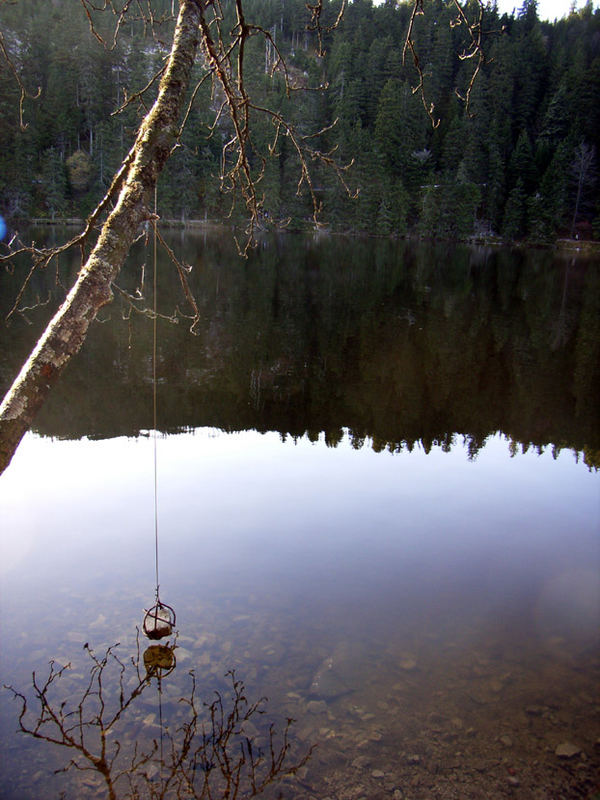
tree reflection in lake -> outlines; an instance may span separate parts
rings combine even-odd
[[[340,440],[342,428],[349,429],[357,447],[368,437],[374,448],[394,451],[420,443],[427,451],[436,442],[449,449],[456,434],[466,436],[473,456],[491,434],[502,430],[516,447],[569,448],[581,453],[590,466],[598,466],[600,422],[597,399],[600,394],[600,279],[597,266],[582,259],[560,258],[547,251],[518,252],[459,246],[356,241],[288,236],[267,240],[246,262],[237,258],[232,244],[222,238],[203,239],[186,234],[170,240],[179,257],[195,266],[190,281],[202,313],[198,337],[191,336],[183,322],[175,326],[161,319],[159,335],[159,427],[168,433],[208,425],[227,430],[277,430],[284,435],[317,437],[322,430],[331,446]],[[41,434],[64,437],[132,435],[151,426],[150,378],[151,326],[147,319],[133,316],[125,321],[113,307],[110,324],[97,325],[78,360],[40,416],[37,428]],[[0,375],[5,386],[28,346],[26,325],[13,324]],[[166,263],[160,266],[162,281],[159,291],[163,311],[171,312],[181,301],[172,268]],[[138,267],[148,256],[140,248],[130,262],[130,289],[137,285]],[[48,288],[37,284],[32,290],[45,297]]]
[[[33,697],[8,686],[20,706],[19,731],[49,745],[64,749],[70,761],[59,772],[77,772],[80,776],[71,781],[68,796],[81,796],[95,789],[111,800],[181,800],[207,800],[218,797],[224,800],[255,797],[285,777],[291,777],[308,762],[312,747],[301,754],[289,735],[293,720],[289,718],[278,735],[274,723],[264,723],[266,697],[252,703],[247,700],[245,687],[232,670],[227,673],[228,691],[214,691],[214,699],[209,703],[199,701],[195,672],[189,672],[189,694],[179,699],[178,712],[163,716],[162,681],[174,670],[176,644],[150,645],[140,659],[139,640],[137,654],[128,661],[120,660],[115,644],[98,657],[86,642],[84,648],[92,663],[81,694],[67,678],[72,664],[60,666],[51,660],[47,677],[42,681],[33,673]],[[151,692],[155,686],[158,692],[159,713],[158,732],[154,713],[143,720],[136,718],[136,704],[143,693]]]

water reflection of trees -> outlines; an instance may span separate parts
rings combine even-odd
[[[157,689],[161,699],[162,682],[174,666],[174,649],[165,645],[152,645],[140,659],[140,651],[128,661],[120,660],[116,644],[99,657],[86,643],[85,648],[91,662],[87,678],[78,674],[69,682],[70,664],[61,667],[52,661],[46,678],[42,682],[33,673],[32,692],[24,693],[8,687],[20,705],[19,722],[20,732],[67,752],[68,764],[55,772],[78,773],[80,777],[97,775],[101,779],[99,785],[87,779],[97,790],[101,785],[110,800],[122,799],[217,798],[226,799],[255,797],[287,776],[294,775],[309,759],[312,749],[300,751],[289,735],[293,720],[284,721],[278,734],[273,723],[264,721],[266,697],[252,703],[247,699],[245,687],[232,670],[226,676],[228,688],[215,692],[212,702],[200,702],[194,671],[189,672],[190,688],[186,695],[180,698],[173,713],[163,715],[162,701],[160,707],[160,729],[158,735],[137,715],[137,705],[142,695]],[[71,786],[77,797],[85,793],[85,783],[73,779]]]
[[[590,465],[598,465],[600,422],[597,405],[600,387],[600,286],[596,264],[555,259],[548,251],[520,252],[422,244],[355,242],[289,237],[271,240],[243,263],[224,240],[173,239],[175,251],[194,265],[193,286],[202,314],[199,337],[190,336],[184,325],[160,325],[160,427],[168,432],[208,425],[228,430],[276,430],[285,435],[316,437],[322,432],[333,447],[347,429],[356,447],[368,440],[375,449],[449,447],[464,437],[474,455],[490,435],[502,431],[515,447],[569,448],[582,453]],[[99,326],[39,420],[40,433],[63,436],[132,434],[150,426],[150,327],[145,319],[122,320],[114,309],[111,323]],[[166,278],[160,293],[166,311],[178,302],[175,285]],[[15,326],[17,351],[24,333]],[[145,254],[139,251],[132,263],[140,264]],[[132,288],[138,276],[131,271]]]

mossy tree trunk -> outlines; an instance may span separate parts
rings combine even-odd
[[[205,0],[181,0],[169,61],[160,84],[157,99],[143,120],[124,170],[121,189],[115,207],[102,227],[97,243],[79,273],[77,280],[60,308],[49,324],[0,405],[0,473],[8,466],[16,449],[70,358],[80,350],[90,324],[100,309],[112,300],[111,285],[119,272],[142,223],[151,217],[150,208],[157,179],[176,141],[179,121],[200,39],[200,25]]]

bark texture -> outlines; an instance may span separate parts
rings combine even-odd
[[[180,8],[168,64],[160,84],[157,99],[140,126],[117,203],[102,227],[97,243],[61,307],[49,324],[0,405],[0,474],[8,466],[22,438],[69,360],[82,346],[89,326],[99,310],[113,299],[111,285],[119,272],[142,223],[150,217],[149,208],[158,176],[168,158],[177,136],[179,121],[200,39],[199,29],[202,16],[202,0],[180,0]]]

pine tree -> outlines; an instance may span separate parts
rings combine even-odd
[[[524,188],[523,180],[519,178],[515,186],[510,193],[505,206],[502,230],[503,235],[508,239],[513,240],[521,238],[525,234],[526,226],[526,194]]]
[[[65,166],[64,162],[58,152],[55,148],[51,148],[43,153],[42,158],[41,183],[43,198],[43,203],[49,215],[53,218],[57,215],[61,214],[66,210],[68,202],[67,197],[67,180]]]
[[[537,176],[531,143],[527,131],[523,129],[519,135],[518,139],[511,157],[509,167],[509,177],[510,185],[515,186],[520,180],[526,194],[531,193],[535,185]]]

